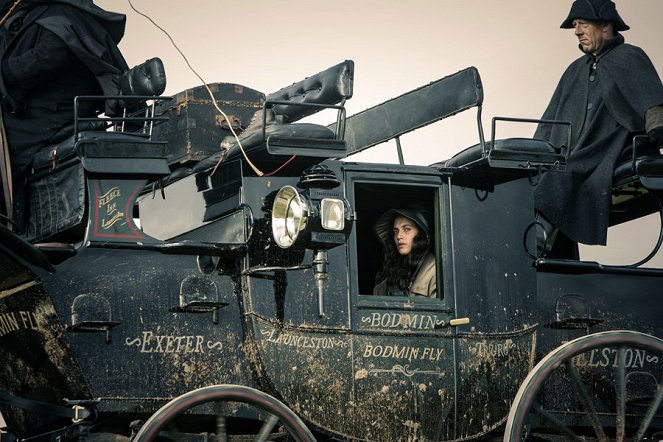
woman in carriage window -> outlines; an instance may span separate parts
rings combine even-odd
[[[373,295],[384,295],[395,294],[407,296],[424,296],[432,298],[437,298],[435,258],[433,253],[433,242],[431,237],[429,217],[425,211],[410,209],[390,209],[379,218],[375,225],[375,231],[383,246],[383,262],[377,273]]]

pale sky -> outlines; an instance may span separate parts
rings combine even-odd
[[[345,105],[350,115],[470,66],[476,66],[481,74],[485,93],[483,124],[488,137],[492,116],[540,117],[564,69],[581,54],[572,30],[558,28],[569,12],[572,0],[259,0],[235,2],[220,0],[132,0],[133,5],[167,31],[191,64],[206,82],[236,83],[268,94],[347,59],[355,61],[354,96]],[[150,22],[132,10],[128,0],[96,0],[99,7],[127,14],[127,31],[120,47],[131,67],[155,56],[164,60],[168,84],[165,94],[173,94],[201,84],[167,37]],[[474,113],[466,113],[402,137],[405,162],[417,164],[429,164],[447,158],[478,141]],[[616,0],[618,12],[631,29],[623,33],[627,42],[642,47],[648,54],[659,72],[663,72],[662,0]],[[650,217],[642,228],[610,232],[608,256],[620,256],[626,264],[644,257],[658,236],[658,217]],[[356,157],[360,161],[398,162],[394,143],[386,143]],[[508,125],[499,130],[497,138],[532,135],[533,127]],[[634,242],[642,244],[641,256],[631,256],[623,247]],[[590,249],[583,259],[596,259]],[[325,124],[335,119],[330,114]]]
[[[580,55],[573,31],[558,28],[570,9],[571,0],[259,0],[236,2],[220,0],[132,0],[133,5],[167,31],[206,82],[237,83],[269,94],[346,59],[355,61],[354,97],[347,102],[348,116],[393,97],[470,66],[477,66],[485,88],[484,125],[488,130],[491,116],[539,117],[542,113],[561,74],[568,64]],[[164,61],[168,79],[167,94],[173,94],[200,84],[166,36],[147,20],[132,10],[128,0],[97,0],[97,4],[104,8],[127,14],[127,32],[120,46],[130,66],[157,55]],[[618,11],[632,29],[624,33],[627,42],[640,46],[647,52],[660,72],[663,68],[663,49],[660,22],[663,17],[663,0],[617,0]],[[426,164],[446,158],[476,141],[473,118],[468,119],[425,137],[426,143],[435,143],[435,148],[422,148],[403,139],[406,161]],[[444,143],[445,132],[456,132],[455,136]],[[442,142],[433,141],[441,134]]]

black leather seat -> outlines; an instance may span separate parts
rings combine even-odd
[[[647,136],[639,135],[634,138],[633,145],[625,150],[620,157],[613,173],[613,187],[616,189],[625,186],[639,183],[646,188],[650,189],[663,190],[663,156],[658,148],[649,146]]]
[[[33,173],[28,184],[30,205],[26,238],[34,242],[49,239],[56,235],[61,236],[65,232],[73,232],[74,236],[82,234],[81,223],[85,217],[86,200],[85,173],[102,171],[123,174],[140,174],[144,176],[163,176],[169,172],[165,156],[165,143],[155,143],[150,140],[149,126],[156,120],[143,112],[143,118],[132,116],[131,109],[145,108],[145,101],[150,97],[155,98],[165,90],[165,73],[161,59],[154,58],[125,72],[120,79],[122,95],[111,97],[79,97],[75,99],[106,100],[112,101],[118,115],[80,118],[77,114],[71,136],[60,143],[40,149],[32,159]],[[138,131],[134,133],[122,131],[125,122]],[[113,131],[105,130],[111,125],[115,126]],[[65,234],[66,240],[71,239]]]
[[[343,106],[346,100],[352,97],[353,87],[354,63],[349,59],[319,73],[268,95],[263,109],[255,114],[247,129],[238,138],[246,152],[265,147],[269,154],[314,156],[320,158],[345,156],[345,144],[343,139],[344,125],[338,124],[335,131],[324,125],[296,122],[325,109],[337,109],[337,123],[345,120],[345,112]],[[226,151],[228,159],[241,154],[239,145],[235,137],[227,137],[222,143],[222,149]]]
[[[495,140],[494,144],[490,141],[487,142],[485,147],[478,143],[458,153],[443,163],[443,167],[461,167],[466,166],[480,160],[485,156],[484,149],[488,150],[491,158],[507,161],[511,160],[520,162],[537,161],[547,161],[559,159],[559,151],[549,142],[544,140],[523,138],[508,138],[510,139]]]
[[[345,122],[344,102],[353,96],[354,63],[349,59],[321,72],[268,95],[262,110],[256,112],[245,130],[238,135],[238,139],[228,135],[222,142],[220,151],[191,166],[176,168],[164,181],[165,185],[194,173],[202,172],[214,167],[221,162],[233,159],[242,158],[244,154],[253,162],[259,164],[284,162],[289,157],[294,156],[314,158],[316,162],[321,158],[334,157],[344,157],[347,151],[344,138]],[[333,129],[325,125],[298,121],[325,109],[337,110],[337,121]]]

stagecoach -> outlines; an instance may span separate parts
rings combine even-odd
[[[73,137],[36,155],[29,188],[30,212],[26,228],[0,227],[0,408],[7,426],[0,440],[191,440],[237,441],[250,440],[456,441],[467,440],[659,440],[663,435],[662,270],[640,263],[619,266],[544,255],[536,242],[541,230],[534,213],[533,190],[541,173],[565,173],[568,148],[529,138],[496,139],[497,128],[505,124],[554,124],[570,131],[568,122],[495,117],[484,136],[481,112],[484,93],[478,71],[473,66],[347,117],[344,104],[353,94],[354,62],[345,61],[268,95],[238,84],[213,83],[164,97],[161,85],[108,98],[125,106],[124,114],[77,119]],[[382,249],[372,228],[380,215],[392,207],[423,207],[432,213],[439,299],[390,292],[386,297],[371,295]],[[616,226],[659,212],[663,173],[658,155],[642,155],[637,141],[615,176],[611,220]],[[405,163],[399,137],[461,112],[476,112],[478,143],[426,167]],[[355,162],[352,155],[389,141],[396,145],[400,164]],[[153,59],[135,73],[157,82],[163,79],[163,67]],[[331,113],[329,125],[310,121],[324,112]]]

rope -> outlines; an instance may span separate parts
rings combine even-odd
[[[0,20],[0,27],[2,26],[13,13],[18,6],[22,1],[23,0],[15,0],[14,4],[11,7],[5,15]]]
[[[155,21],[145,14],[139,11],[135,8],[130,0],[128,0],[129,5],[135,12],[148,20],[157,28],[165,34],[182,57],[189,68],[202,83],[208,92],[217,111],[229,122],[231,121],[226,114],[220,109],[212,92],[205,81],[190,64],[187,58],[177,45],[173,39],[165,29],[158,25]],[[262,176],[265,174],[257,168],[249,159],[244,149],[238,136],[234,130],[231,123],[229,127],[246,161],[258,176]],[[21,0],[17,0],[19,3]]]

